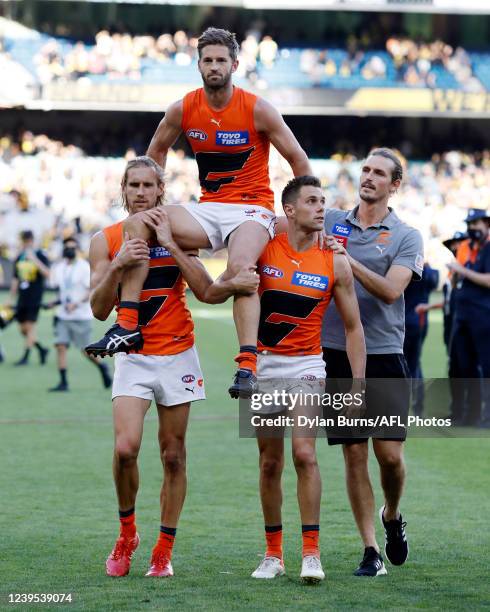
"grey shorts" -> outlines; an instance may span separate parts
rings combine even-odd
[[[74,344],[78,349],[82,349],[91,342],[92,322],[91,320],[71,320],[57,319],[55,326],[55,345],[67,345]]]

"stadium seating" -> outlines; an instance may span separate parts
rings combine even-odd
[[[362,59],[358,62],[349,61],[347,51],[341,48],[317,49],[313,51],[327,51],[329,59],[335,63],[335,74],[330,76],[325,73],[312,76],[301,68],[301,57],[305,49],[297,47],[280,48],[272,69],[257,64],[257,77],[262,88],[274,88],[283,87],[304,88],[317,87],[337,89],[355,89],[363,86],[376,87],[407,87],[407,83],[401,77],[390,54],[385,50],[373,50],[362,52]],[[148,57],[142,57],[139,61],[139,67],[136,71],[137,82],[150,84],[161,83],[198,85],[200,81],[196,68],[196,58],[192,57],[188,65],[182,65],[172,60],[163,63]],[[35,77],[40,78],[36,58],[45,44],[54,39],[34,31],[32,38],[19,39],[5,38],[5,50],[13,60],[21,64]],[[490,54],[478,53],[468,53],[473,69],[474,76],[479,79],[485,89],[490,90]],[[450,71],[440,64],[433,62],[430,69],[432,77],[431,86],[446,89],[462,89],[461,85]],[[385,75],[366,79],[362,70],[374,55],[380,58],[386,68]],[[65,58],[77,43],[68,39],[55,38],[61,57]],[[135,83],[135,74],[131,75],[110,76],[110,82]],[[107,73],[101,74],[87,74],[86,78],[99,83],[109,79]],[[349,74],[344,77],[340,68],[345,61],[349,63]],[[247,81],[245,77],[237,78],[237,84],[245,85]],[[85,44],[86,51],[90,51],[95,47]],[[423,82],[413,86],[424,87]]]

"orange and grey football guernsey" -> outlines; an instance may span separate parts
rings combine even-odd
[[[287,233],[278,235],[268,243],[258,262],[258,271],[260,275],[259,291],[261,306],[261,311],[258,335],[258,346],[259,352],[267,351],[274,354],[281,354],[290,356],[317,355],[321,353],[321,343],[320,338],[323,315],[332,297],[334,281],[334,255],[332,251],[319,249],[316,245],[304,252],[296,252],[289,243]]]
[[[194,327],[190,312],[187,306],[185,296],[185,282],[179,269],[170,253],[163,246],[150,244],[150,265],[149,272],[140,295],[139,322],[144,340],[144,348],[137,353],[148,355],[171,355],[181,353],[194,345]],[[119,251],[123,242],[123,221],[103,229],[107,241],[110,260],[114,259]]]
[[[269,140],[265,134],[255,131],[254,110],[258,97],[234,86],[232,98],[224,109],[217,111],[210,107],[203,88],[195,90],[186,95],[183,100],[182,129],[194,153],[199,170],[199,179],[202,191],[200,202],[214,202],[247,205],[254,204],[274,211],[274,196],[270,187],[269,168]]]

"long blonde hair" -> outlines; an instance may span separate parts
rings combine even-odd
[[[138,156],[127,163],[121,182],[121,200],[124,209],[129,212],[129,210],[125,194],[126,185],[127,187],[128,174],[131,169],[138,167],[147,167],[154,170],[157,180],[158,186],[164,186],[164,171],[153,159],[147,156]],[[164,204],[164,191],[159,197],[158,195],[156,206],[160,206]]]

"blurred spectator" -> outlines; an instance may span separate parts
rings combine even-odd
[[[34,235],[32,231],[26,230],[21,233],[21,247],[20,252],[15,261],[15,273],[11,285],[8,305],[13,306],[15,301],[15,316],[25,340],[24,355],[13,365],[18,366],[24,366],[28,364],[31,350],[34,346],[38,349],[41,366],[45,364],[49,350],[40,344],[37,338],[36,324],[40,308],[46,280],[49,276],[49,261],[45,254],[34,246]]]
[[[17,236],[21,230],[30,229],[34,232],[36,244],[47,248],[53,260],[60,256],[62,239],[76,231],[77,217],[83,231],[79,236],[83,248],[88,242],[89,235],[124,216],[119,201],[119,180],[128,159],[135,156],[134,150],[128,150],[125,157],[89,157],[78,147],[25,131],[17,139],[7,134],[0,138],[0,246],[10,258],[14,258]],[[439,270],[450,260],[450,254],[441,243],[444,238],[465,227],[463,221],[469,208],[482,207],[490,208],[490,151],[467,153],[451,151],[424,162],[408,163],[405,173],[406,178],[396,195],[394,205],[404,221],[420,229],[424,238],[428,257]],[[325,188],[331,206],[350,208],[357,198],[356,183],[361,164],[354,156],[339,152],[330,159],[311,159],[313,169]],[[166,199],[168,203],[184,203],[197,200],[199,194],[198,173],[194,159],[185,156],[183,151],[175,150],[169,153],[166,169]],[[279,198],[280,190],[290,177],[289,170],[272,149],[270,159],[272,187],[277,195],[277,213],[281,213]],[[345,150],[349,151],[349,143],[345,142]]]
[[[84,351],[84,347],[90,343],[91,337],[93,315],[89,304],[90,288],[90,267],[87,261],[79,256],[79,244],[75,237],[71,236],[66,238],[63,243],[62,259],[54,267],[52,275],[54,283],[58,290],[58,296],[56,300],[44,305],[45,309],[57,306],[54,329],[58,368],[60,377],[59,383],[48,390],[52,392],[67,392],[69,388],[67,373],[67,351],[71,344],[81,351],[83,356],[93,363],[99,370],[104,388],[110,387],[112,383],[112,378],[107,364],[103,363],[101,358],[90,356]]]

